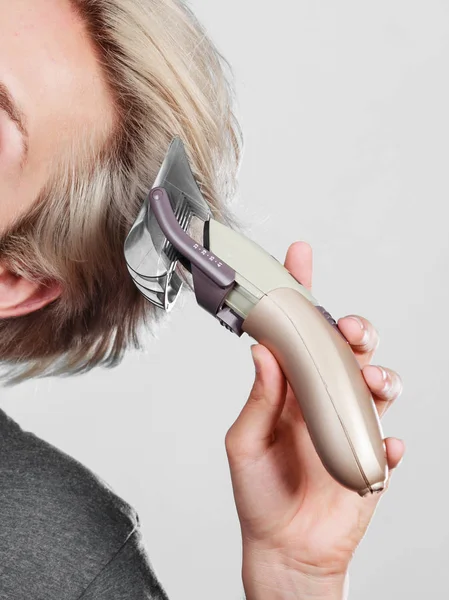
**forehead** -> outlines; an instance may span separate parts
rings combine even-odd
[[[35,147],[43,158],[55,145],[60,149],[64,142],[73,141],[73,136],[85,130],[91,133],[93,128],[99,132],[108,131],[112,122],[113,107],[92,42],[88,37],[84,24],[72,9],[69,0],[0,0],[0,80],[8,87],[25,114],[30,137],[30,151]]]

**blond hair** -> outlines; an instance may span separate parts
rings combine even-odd
[[[232,70],[190,10],[181,0],[70,0],[84,22],[115,103],[117,121],[105,144],[97,148],[86,138],[83,150],[71,161],[63,161],[29,213],[14,224],[0,241],[1,260],[14,272],[42,284],[55,279],[63,285],[62,297],[33,314],[0,320],[0,360],[3,364],[3,376],[11,383],[30,377],[82,373],[98,365],[111,367],[119,363],[127,347],[138,348],[140,326],[155,323],[160,315],[139,293],[129,277],[123,255],[124,240],[153,182],[172,137],[177,134],[183,139],[196,179],[217,220],[232,222],[228,205],[236,190],[236,178],[242,150],[242,136],[233,105]]]

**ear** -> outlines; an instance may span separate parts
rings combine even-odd
[[[62,291],[61,285],[55,281],[44,285],[27,280],[21,276],[17,276],[6,268],[0,265],[0,319],[5,318],[22,316],[37,311],[55,300],[61,295]]]

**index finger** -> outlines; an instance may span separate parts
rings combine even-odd
[[[312,285],[313,255],[311,246],[307,242],[299,241],[292,244],[288,249],[284,265],[286,268],[298,282],[311,291]]]

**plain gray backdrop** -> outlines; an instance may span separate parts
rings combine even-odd
[[[398,370],[404,379],[404,393],[384,420],[384,433],[405,439],[408,451],[352,564],[350,598],[379,599],[442,597],[446,594],[449,529],[446,494],[449,452],[447,384],[448,299],[449,91],[449,5],[442,1],[383,0],[378,2],[289,0],[272,2],[225,0],[196,0],[190,4],[234,69],[239,112],[245,136],[245,152],[240,177],[238,214],[253,224],[251,235],[280,260],[293,240],[307,240],[314,248],[314,294],[337,317],[356,312],[370,319],[382,335],[376,362]],[[184,300],[143,354],[130,354],[119,368],[72,379],[34,381],[1,392],[1,407],[22,425],[83,462],[139,511],[151,561],[171,600],[238,600],[242,597],[240,536],[224,445],[224,437],[246,400],[254,377],[249,347],[253,340],[234,337],[194,304],[193,298]]]

